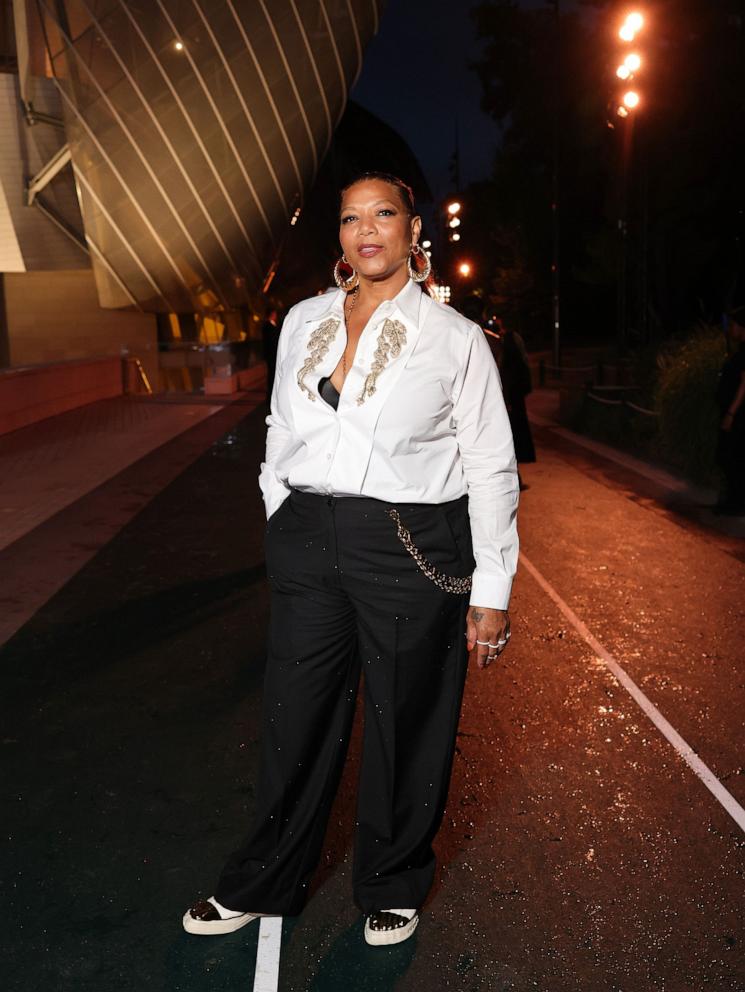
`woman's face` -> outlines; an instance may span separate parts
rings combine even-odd
[[[417,243],[421,227],[421,218],[409,216],[395,187],[382,180],[373,179],[359,181],[344,192],[340,215],[340,243],[347,260],[364,279],[379,280],[389,277],[406,264],[412,244]]]

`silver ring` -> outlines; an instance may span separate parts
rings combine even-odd
[[[484,646],[492,646],[494,645],[490,645],[488,641],[481,641],[477,639],[476,644]]]
[[[487,655],[487,660],[492,661],[490,660],[494,660],[499,656],[496,654],[492,655]]]

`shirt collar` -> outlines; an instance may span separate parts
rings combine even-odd
[[[418,325],[421,301],[423,293],[419,286],[410,278],[395,297],[380,304],[376,312],[381,316],[387,316],[395,309],[399,310],[402,315],[414,325]],[[323,314],[321,319],[331,316],[337,316],[343,318],[343,307],[346,291],[339,289],[333,296],[328,308]]]

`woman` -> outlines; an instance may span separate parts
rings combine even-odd
[[[354,900],[366,916],[365,937],[370,944],[395,944],[413,933],[436,870],[432,844],[444,813],[468,656],[482,669],[496,659],[509,640],[508,602],[517,560],[517,477],[512,438],[496,370],[480,329],[418,288],[431,267],[419,244],[421,225],[410,189],[396,177],[368,172],[342,190],[340,221],[341,258],[334,273],[341,289],[297,304],[282,325],[261,482],[268,517],[265,544],[271,598],[261,763],[255,817],[248,837],[224,868],[213,897],[195,904],[183,918],[187,932],[230,933],[261,915],[296,915],[303,909],[346,754],[361,670],[365,673],[365,730],[358,799],[353,876]],[[353,273],[344,281],[338,270],[347,262]]]
[[[512,330],[503,329],[500,335],[500,343],[497,362],[514,442],[517,464],[536,462],[536,456],[534,444],[526,407],[525,397],[532,391],[532,377],[526,349],[522,337]],[[518,474],[521,490],[527,488]]]

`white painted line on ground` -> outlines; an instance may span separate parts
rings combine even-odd
[[[745,810],[697,755],[693,749],[678,733],[614,658],[592,634],[587,627],[524,554],[520,551],[520,560],[536,581],[549,596],[580,635],[604,662],[619,682],[629,693],[648,717],[743,831],[745,833]]]
[[[278,988],[283,917],[279,916],[261,917],[258,942],[253,992],[277,992]]]

